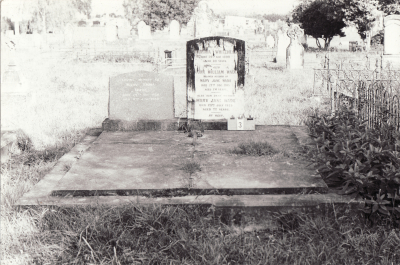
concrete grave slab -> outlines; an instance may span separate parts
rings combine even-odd
[[[18,200],[15,206],[35,206],[52,205],[63,206],[106,205],[115,206],[124,204],[141,205],[174,205],[193,204],[212,205],[218,209],[235,207],[246,210],[257,209],[271,210],[320,208],[333,204],[351,204],[359,205],[360,201],[354,201],[347,197],[331,193],[324,193],[328,190],[325,184],[312,169],[305,166],[308,162],[285,157],[256,157],[236,156],[223,151],[234,147],[239,142],[251,140],[266,140],[275,147],[279,147],[287,151],[294,150],[308,141],[298,139],[307,137],[305,127],[295,126],[257,126],[257,131],[248,132],[206,131],[203,138],[199,138],[195,147],[192,144],[193,140],[182,133],[174,131],[169,132],[159,131],[102,132],[100,137],[97,129],[87,136],[67,154],[62,157],[55,166],[37,185]],[[164,187],[183,187],[188,175],[180,169],[181,162],[191,160],[200,162],[202,170],[193,174],[194,184],[198,186],[190,189],[167,189]],[[67,174],[65,168],[71,168]]]
[[[319,176],[302,161],[284,157],[273,157],[238,155],[229,152],[243,142],[254,141],[267,141],[277,148],[282,148],[286,151],[296,144],[296,139],[289,128],[260,127],[257,131],[250,132],[206,131],[203,137],[197,139],[196,143],[184,133],[175,131],[149,132],[134,131],[130,132],[103,132],[91,147],[58,183],[52,194],[56,196],[127,195],[144,195],[157,196],[168,194],[226,194],[254,194],[295,193],[304,189],[308,191],[323,193],[327,191],[327,186]],[[191,161],[200,164],[201,171],[196,172],[191,175],[182,168]]]

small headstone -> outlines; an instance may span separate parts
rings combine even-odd
[[[278,37],[277,53],[276,62],[279,63],[286,62],[286,50],[290,43],[290,38],[284,33],[280,30],[279,29],[277,39]]]
[[[130,36],[131,26],[128,20],[124,19],[125,20],[119,20],[118,27],[118,37],[124,39],[129,37]]]
[[[180,26],[178,21],[174,20],[172,20],[170,24],[170,37],[171,39],[175,39],[179,38],[180,34]]]
[[[14,36],[14,31],[12,30],[6,30],[6,37],[9,37]]]
[[[274,36],[268,35],[266,39],[267,47],[270,48],[274,48],[275,42],[274,38],[272,37]]]
[[[224,37],[208,37],[192,40],[187,42],[187,80],[188,118],[193,119],[211,120],[220,119],[228,119],[232,116],[243,115],[243,107],[237,98],[244,86],[245,82],[245,42],[242,40]]]
[[[144,21],[140,21],[138,24],[138,36],[140,40],[147,39],[151,39],[151,27],[147,25],[146,24]]]
[[[299,27],[298,25],[292,24],[290,28],[289,27],[288,32],[287,34],[290,39],[290,44],[287,48],[286,57],[286,67],[289,69],[300,69],[304,68],[304,48],[302,44],[300,43],[300,39],[304,34],[304,30]]]
[[[389,15],[384,18],[384,54],[387,55],[400,55],[400,15]]]
[[[111,21],[107,23],[106,28],[106,39],[108,42],[112,42],[116,40],[118,37],[118,28],[115,22]]]
[[[73,35],[74,37],[73,30],[73,26],[71,24],[67,24],[65,27],[64,34],[64,43],[68,46],[72,46],[74,41],[73,40]]]
[[[142,71],[123,74],[110,78],[109,119],[115,120],[119,119],[122,120],[131,121],[144,119],[145,120],[155,120],[174,119],[174,102],[173,81],[173,77],[152,72]]]

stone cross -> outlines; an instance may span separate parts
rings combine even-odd
[[[290,39],[290,43],[286,50],[286,67],[289,69],[302,69],[304,66],[304,48],[300,42],[300,36],[301,38],[304,34],[304,30],[299,27],[298,25],[294,24],[288,29],[287,35]]]
[[[294,41],[298,41],[296,42],[300,43],[300,36],[301,38],[304,34],[304,30],[302,29],[297,25],[293,24],[288,30],[287,32],[287,36],[291,39],[291,44]]]

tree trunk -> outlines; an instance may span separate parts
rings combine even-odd
[[[325,43],[325,50],[329,50],[328,49],[330,45],[330,43],[332,39],[332,37],[329,37],[324,39]]]
[[[316,38],[316,43],[319,49],[322,49],[321,45],[318,38]]]

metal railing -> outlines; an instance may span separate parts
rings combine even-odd
[[[331,63],[329,55],[324,57],[322,64],[324,68],[318,69],[314,69],[314,82],[313,91],[314,95],[318,95],[328,97],[331,103],[331,113],[333,114],[339,109],[345,105],[358,113],[359,117],[368,121],[368,126],[380,126],[382,122],[386,122],[392,125],[398,130],[400,130],[400,105],[399,101],[400,95],[400,70],[392,69],[390,65],[384,67],[382,61],[382,56],[376,60],[375,67],[371,67],[371,63],[367,60],[357,65],[362,69],[355,69],[354,65],[346,65],[343,61]]]

